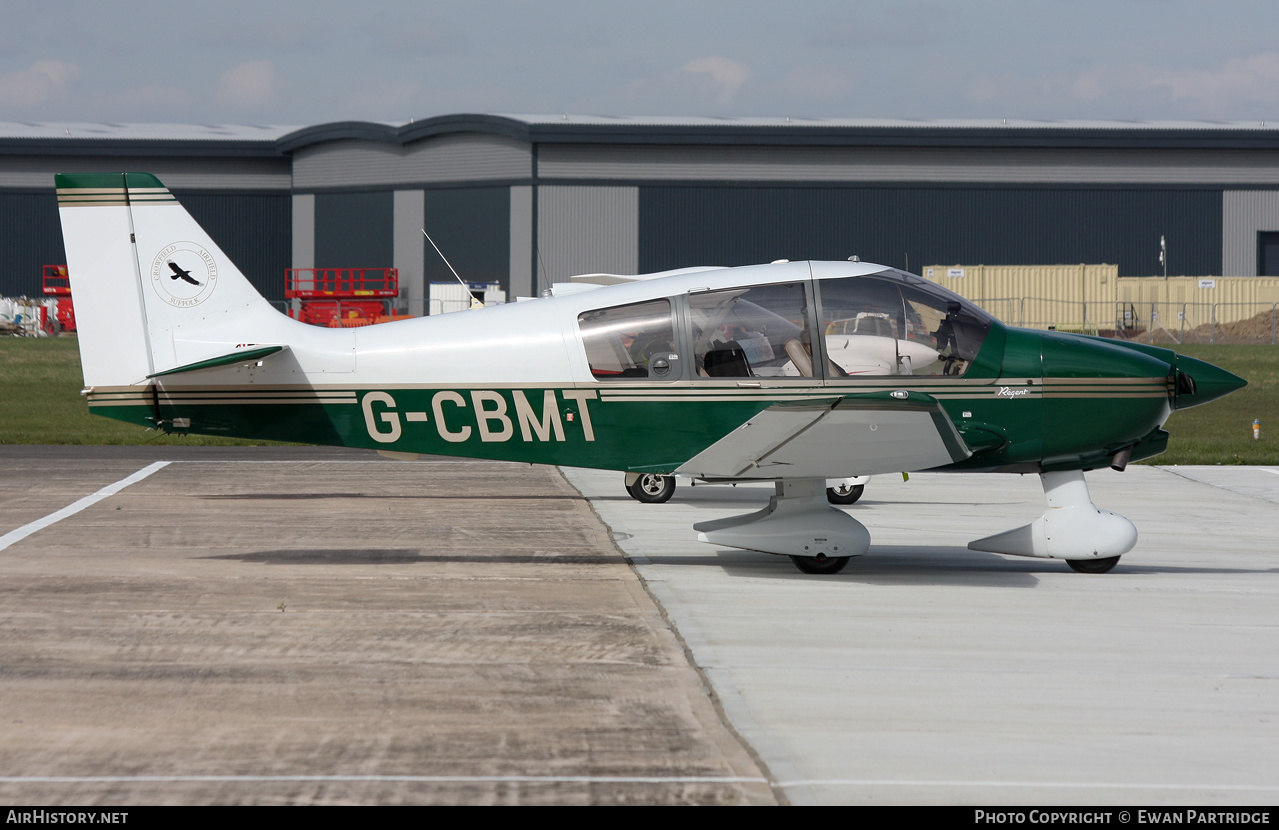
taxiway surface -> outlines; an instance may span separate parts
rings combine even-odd
[[[725,723],[675,635],[584,499],[552,468],[440,460],[407,464],[383,461],[370,453],[299,449],[261,450],[9,447],[0,455],[0,800],[29,805],[301,803],[775,803],[766,776]],[[83,508],[31,533],[35,521],[75,503]],[[149,474],[90,504],[81,500],[149,469]]]
[[[1072,804],[1273,804],[1279,793],[1279,540],[1279,471],[1268,468],[1130,466],[1126,472],[1100,471],[1087,474],[1095,504],[1128,516],[1139,527],[1139,543],[1109,575],[1077,575],[1063,563],[970,551],[967,542],[1027,523],[1045,510],[1038,476],[921,474],[875,477],[850,513],[871,529],[872,550],[833,578],[801,575],[785,558],[693,544],[692,523],[764,507],[772,485],[680,487],[667,505],[643,505],[628,499],[615,472],[565,471],[609,524],[717,691],[727,715],[793,803]]]

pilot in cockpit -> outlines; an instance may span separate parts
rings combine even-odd
[[[758,365],[774,359],[775,355],[773,348],[765,334],[740,325],[724,325],[719,327],[716,338],[719,342],[726,343],[736,341],[751,366]]]
[[[954,325],[961,311],[962,307],[960,303],[955,301],[948,301],[946,315],[939,323],[937,330],[932,332],[938,352],[944,354],[957,351],[957,346],[954,329]]]

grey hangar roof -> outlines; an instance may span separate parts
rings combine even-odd
[[[434,136],[461,133],[500,135],[532,143],[739,144],[818,146],[979,146],[1279,149],[1279,123],[1207,121],[1054,121],[1011,119],[892,119],[663,117],[503,114],[456,114],[403,122],[342,121],[306,126],[0,122],[0,153],[114,153],[123,150],[157,152],[180,150],[192,153],[282,155],[325,141],[364,140],[403,145]]]

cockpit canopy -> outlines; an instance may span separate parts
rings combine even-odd
[[[920,277],[890,268],[872,274],[692,291],[678,296],[587,311],[577,320],[593,377],[600,380],[787,377],[835,380],[898,375],[963,375],[980,349],[994,319],[967,300]]]

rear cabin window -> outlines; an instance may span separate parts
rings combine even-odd
[[[599,380],[632,380],[639,379],[674,380],[680,375],[670,300],[664,299],[635,304],[585,312],[579,315],[578,322],[592,376]]]

